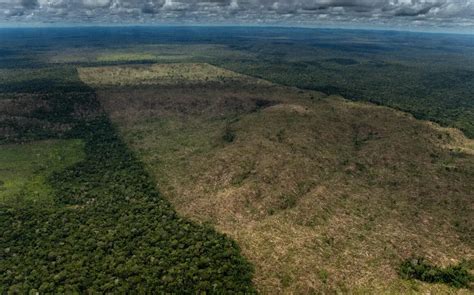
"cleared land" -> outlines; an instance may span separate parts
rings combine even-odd
[[[469,293],[442,285],[432,285],[401,280],[396,272],[400,262],[413,255],[426,257],[436,265],[449,265],[464,259],[473,260],[473,210],[474,172],[473,142],[454,130],[441,128],[434,124],[416,120],[410,115],[374,105],[349,102],[339,97],[325,97],[320,93],[279,86],[204,64],[170,64],[166,65],[82,68],[78,71],[83,81],[96,88],[102,104],[128,143],[154,176],[160,189],[181,214],[201,222],[208,222],[237,241],[256,268],[254,282],[262,293],[309,293],[313,292],[406,293],[414,292]]]
[[[106,48],[82,48],[78,49],[69,47],[62,51],[54,50],[44,53],[44,59],[53,64],[70,63],[112,64],[128,62],[134,63],[147,62],[194,62],[208,59],[213,61],[217,58],[224,59],[247,58],[254,57],[254,54],[233,49],[226,45],[214,44],[173,44],[141,44],[138,46],[120,46],[116,48],[111,46]]]
[[[0,204],[4,204],[13,205],[17,204],[21,205],[25,202],[52,202],[52,190],[46,179],[51,173],[60,171],[74,164],[83,159],[84,155],[83,148],[83,143],[79,140],[49,140],[17,145],[0,145]]]
[[[102,54],[97,57],[97,61],[109,62],[114,61],[139,61],[154,60],[158,58],[155,55],[147,53],[140,54],[140,53],[135,54],[131,53],[113,53],[111,54]]]
[[[95,86],[110,86],[114,87],[119,86],[165,85],[183,85],[202,84],[203,82],[212,83],[218,83],[222,84],[232,82],[239,82],[249,84],[263,84],[270,85],[269,82],[252,78],[224,69],[207,64],[193,63],[187,64],[162,64],[147,66],[119,66],[99,67],[79,68],[79,75],[81,80],[90,85]]]

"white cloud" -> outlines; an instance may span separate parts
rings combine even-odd
[[[453,26],[474,27],[474,0],[0,0],[0,21],[7,21],[11,19],[18,21],[26,20],[26,16],[35,21],[61,21],[61,16],[64,16],[64,21],[127,22],[133,22],[139,19],[146,19],[150,22],[157,21],[184,21],[203,22],[207,23],[224,21],[237,23],[242,22],[268,23],[291,22],[308,24],[319,23],[325,19],[341,22],[352,23],[364,23],[371,24],[375,21],[385,24],[393,24],[418,25],[422,23],[426,26]]]
[[[91,8],[103,7],[107,7],[110,5],[111,1],[109,0],[82,0],[82,4],[86,7]]]

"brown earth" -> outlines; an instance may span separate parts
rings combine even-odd
[[[100,100],[126,141],[143,161],[156,179],[159,188],[181,214],[200,222],[208,222],[237,241],[246,257],[255,265],[255,285],[263,294],[361,293],[470,293],[441,285],[432,285],[401,280],[397,274],[397,268],[401,261],[414,255],[427,257],[430,262],[440,265],[453,264],[463,259],[473,259],[474,160],[472,140],[468,140],[457,130],[442,128],[432,123],[415,120],[412,116],[384,107],[346,101],[342,98],[275,85],[203,64],[181,64],[170,66],[155,65],[145,71],[160,72],[158,76],[148,75],[144,84],[137,78],[119,77],[116,86],[110,77],[129,69],[109,67],[80,70],[81,76],[97,89]]]

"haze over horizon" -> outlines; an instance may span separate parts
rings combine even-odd
[[[195,0],[181,0],[0,0],[0,26],[55,25],[137,25],[144,24],[201,25],[268,25],[357,28],[368,28],[425,31],[440,31],[468,33],[474,33],[474,1],[470,0],[378,0],[374,1],[362,0]]]

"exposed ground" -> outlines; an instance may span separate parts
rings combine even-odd
[[[339,97],[325,97],[320,93],[279,86],[204,64],[191,64],[81,68],[78,72],[83,81],[96,88],[102,104],[128,143],[154,176],[160,189],[180,213],[200,222],[208,222],[237,241],[256,268],[254,281],[261,293],[311,293],[315,292],[394,293],[428,292],[441,293],[469,293],[442,285],[431,285],[401,280],[397,274],[397,268],[402,260],[414,255],[427,257],[433,264],[446,265],[465,259],[474,259],[473,213],[474,169],[473,142],[457,131],[414,119],[411,115],[368,104],[349,102]]]

